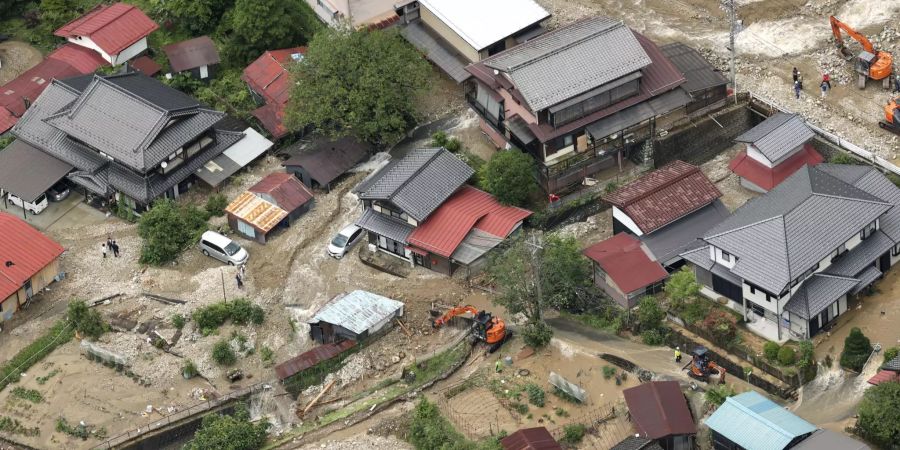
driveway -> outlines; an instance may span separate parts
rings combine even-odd
[[[61,202],[51,202],[46,209],[36,216],[29,212],[23,215],[23,209],[4,201],[0,201],[0,210],[21,218],[36,228],[45,232],[50,230],[89,225],[103,223],[106,219],[106,215],[83,202],[83,197],[74,192]]]

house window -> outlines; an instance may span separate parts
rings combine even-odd
[[[563,147],[567,147],[573,144],[573,139],[572,135],[568,135],[563,138]]]
[[[727,262],[731,262],[731,255],[727,252],[723,251],[721,252],[722,256],[722,259]]]
[[[765,310],[763,307],[748,300],[746,302],[749,310],[751,311],[758,316],[763,317],[765,317]]]
[[[896,256],[900,255],[900,244],[898,244],[893,247],[891,251],[892,256]]]
[[[751,294],[755,294],[756,292],[756,290],[754,286],[753,285],[749,285],[750,290]]]
[[[872,222],[863,229],[861,233],[861,239],[865,240],[873,234],[876,228],[876,223]]]

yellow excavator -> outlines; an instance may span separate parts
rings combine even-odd
[[[858,87],[864,90],[867,79],[881,80],[884,89],[888,89],[893,68],[892,54],[885,51],[876,50],[871,42],[863,35],[833,16],[830,16],[830,23],[835,40],[835,44],[841,56],[848,61],[856,57],[855,69],[858,74]],[[842,35],[842,31],[862,45],[863,51],[855,55],[845,46]]]

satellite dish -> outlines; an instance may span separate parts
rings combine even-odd
[[[165,169],[167,166],[168,165],[166,161],[164,161],[160,164],[161,168]]]

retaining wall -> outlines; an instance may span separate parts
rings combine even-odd
[[[662,138],[656,144],[654,159],[654,163],[657,168],[675,160],[682,160],[697,165],[704,163],[712,159],[720,153],[734,145],[734,139],[739,135],[755,126],[764,120],[762,116],[750,110],[746,101],[739,100],[738,105],[732,105],[716,113],[699,118]]]

